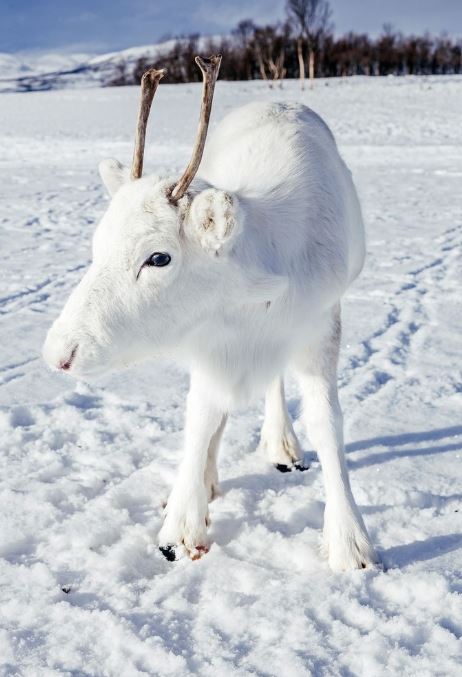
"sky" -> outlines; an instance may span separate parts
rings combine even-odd
[[[212,35],[227,33],[242,19],[251,18],[258,24],[268,23],[283,18],[285,0],[159,0],[0,0],[0,52],[10,52],[34,50],[47,51],[51,50],[84,51],[97,53],[153,43],[167,36],[197,32]],[[341,34],[350,30],[378,34],[386,21],[405,33],[422,33],[427,30],[435,34],[447,30],[451,35],[462,36],[462,0],[330,0],[336,33]]]

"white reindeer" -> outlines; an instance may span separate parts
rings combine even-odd
[[[152,176],[141,178],[148,111],[163,71],[149,70],[143,77],[141,106],[131,175],[114,159],[100,163],[100,174],[113,200],[93,235],[93,262],[50,330],[43,349],[47,364],[81,378],[165,353],[191,368],[185,427],[184,456],[165,511],[165,519],[159,535],[159,548],[169,561],[186,551],[193,560],[207,552],[208,503],[218,491],[217,453],[229,410],[266,390],[265,418],[260,439],[269,461],[280,470],[303,469],[303,460],[284,399],[283,375],[287,367],[293,368],[301,387],[307,431],[322,464],[326,493],[323,547],[333,571],[369,567],[378,561],[352,494],[344,454],[341,411],[338,400],[336,378],[341,329],[340,298],[364,266],[365,249],[362,216],[351,174],[340,157],[333,136],[324,122],[311,109],[299,104],[253,103],[228,114],[211,137],[203,154],[214,87],[222,57],[196,58],[205,80],[198,137],[190,164],[180,180]]]

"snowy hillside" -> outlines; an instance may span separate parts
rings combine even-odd
[[[144,56],[153,63],[163,54],[170,51],[176,40],[170,40],[158,44],[141,46],[100,55],[47,53],[43,54],[16,54],[0,53],[0,92],[19,92],[38,91],[68,88],[82,88],[107,85],[116,77],[118,67],[123,63],[127,75],[132,73],[139,58]]]
[[[98,56],[50,54],[38,55],[13,55],[0,53],[0,92],[22,92],[81,87],[89,87],[106,85],[115,75],[119,64],[124,63],[128,72],[133,69],[140,55],[154,58],[172,43],[163,43],[162,45],[139,47]]]
[[[39,356],[45,332],[89,262],[91,233],[108,203],[96,172],[98,160],[111,155],[129,163],[138,96],[135,87],[0,95],[1,230],[0,243],[0,675],[207,676],[412,676],[459,675],[462,656],[462,491],[462,383],[460,345],[462,330],[462,216],[460,199],[462,180],[462,78],[445,78],[357,79],[321,81],[301,96],[296,82],[286,83],[284,90],[270,90],[262,83],[218,83],[212,124],[237,104],[257,99],[305,100],[331,125],[359,188],[368,231],[368,265],[344,301],[344,334],[340,373],[340,394],[345,416],[348,461],[354,494],[387,570],[332,574],[318,552],[324,500],[320,467],[298,421],[295,428],[313,465],[306,473],[279,474],[256,450],[263,411],[261,402],[233,415],[226,431],[219,464],[222,493],[211,505],[211,551],[200,561],[166,562],[155,546],[163,508],[180,457],[187,374],[169,365],[152,363],[106,378],[92,387],[49,372]],[[160,86],[149,131],[145,170],[181,170],[187,160],[195,132],[200,96],[198,85]],[[288,378],[289,411],[296,417],[299,406],[298,390]]]
[[[14,54],[4,53],[0,53],[0,81],[10,78],[19,78],[25,76],[31,76],[51,72],[58,72],[72,69],[91,58],[88,54],[65,54],[50,52],[52,53],[18,53]]]

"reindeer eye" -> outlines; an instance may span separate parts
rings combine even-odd
[[[145,261],[144,265],[147,266],[163,267],[168,265],[171,260],[171,256],[167,253],[155,252]]]

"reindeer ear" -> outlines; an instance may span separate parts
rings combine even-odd
[[[242,230],[243,213],[236,197],[220,190],[212,188],[203,191],[194,198],[191,204],[189,216],[190,225],[204,250],[211,255],[218,256],[230,250],[236,239]]]
[[[130,170],[115,159],[107,159],[99,163],[99,172],[102,180],[111,197],[113,197],[115,194],[123,184],[129,181]]]

